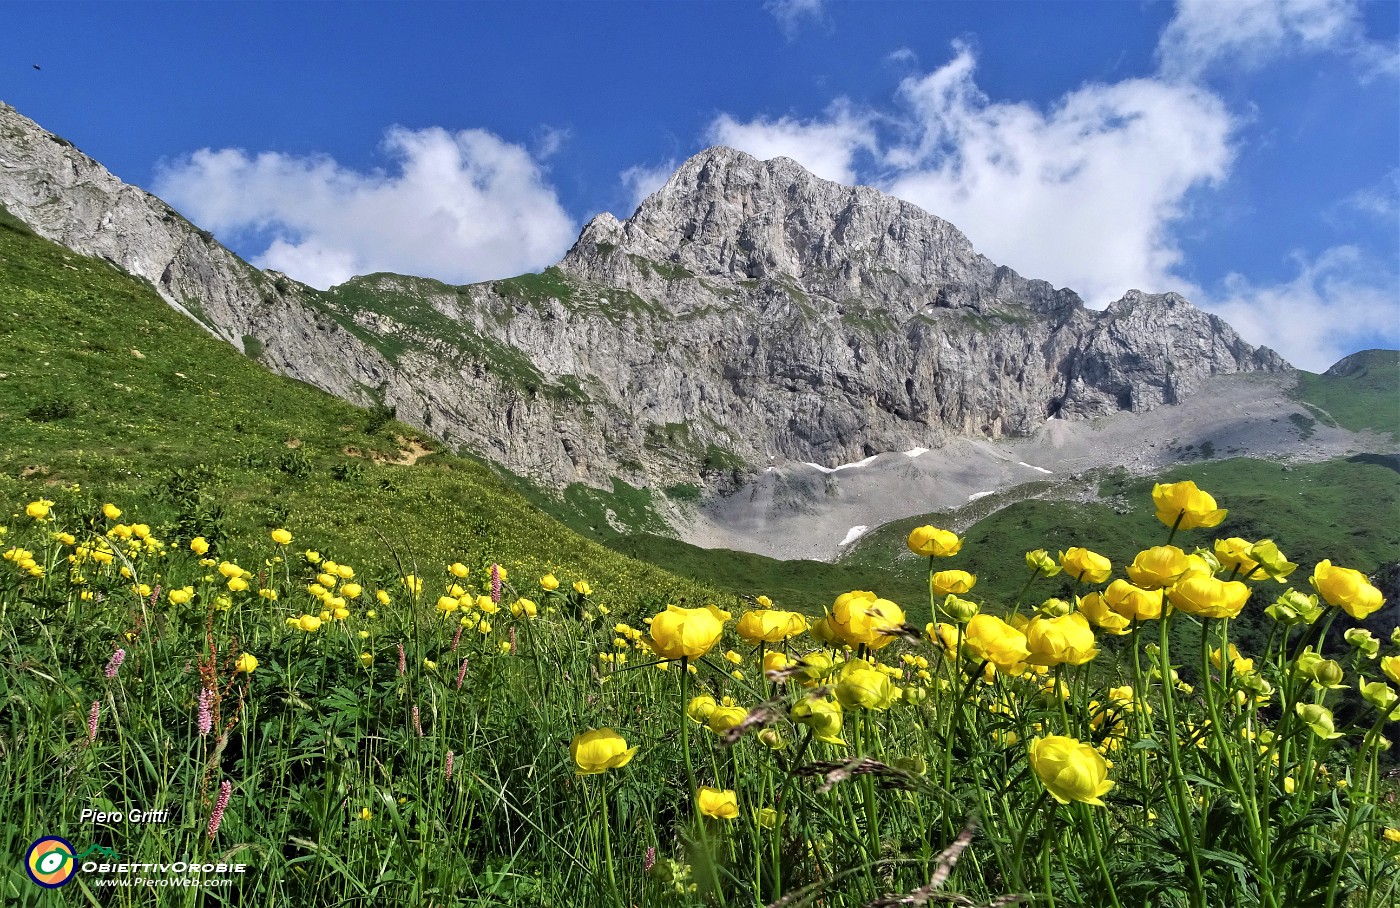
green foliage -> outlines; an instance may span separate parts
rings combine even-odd
[[[1355,431],[1369,429],[1389,434],[1400,441],[1400,409],[1396,403],[1400,387],[1400,350],[1367,350],[1348,358],[1349,371],[1344,375],[1317,375],[1305,372],[1298,372],[1298,385],[1293,395],[1300,401],[1317,409],[1314,415],[1331,419],[1337,424]]]
[[[252,335],[244,335],[242,339],[244,346],[244,351],[248,357],[256,361],[260,361],[263,356],[265,348],[261,340]]]

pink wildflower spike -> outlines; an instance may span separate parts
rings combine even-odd
[[[445,762],[445,781],[450,781],[453,773],[454,759],[455,755],[453,751],[448,751]]]
[[[512,625],[509,630],[509,652],[512,656],[516,654],[516,628]]]
[[[115,679],[126,655],[125,650],[119,648],[112,655],[104,671],[104,676],[109,680]]]
[[[220,791],[211,816],[207,833],[208,840],[212,841],[216,835],[221,824],[224,813],[231,797],[231,781],[225,780],[221,783]]]
[[[398,673],[401,677],[406,672],[406,663],[404,645],[401,642],[397,644],[398,654]]]
[[[500,568],[498,564],[493,563],[491,570],[491,597],[493,604],[499,604],[501,597],[501,587]]]
[[[655,864],[656,856],[656,850],[655,846],[649,846],[644,854],[643,867],[644,872],[649,872]]]
[[[463,684],[468,665],[468,659],[464,658],[459,669],[459,672],[456,681],[455,688],[460,689]]]
[[[450,651],[454,653],[459,644],[464,627],[460,624],[459,624],[453,639]]]
[[[158,603],[162,590],[161,584],[157,583],[152,590],[149,599],[149,605],[154,606]]]
[[[212,728],[213,722],[211,708],[213,696],[211,691],[207,688],[200,689],[197,719],[198,732],[201,737],[208,735]]]
[[[423,732],[420,720],[420,708],[415,704],[412,708],[412,712],[413,724],[418,736],[422,737],[424,733]]]
[[[94,700],[91,706],[88,717],[88,731],[89,743],[95,742],[98,726],[98,722],[100,710],[100,701]]]

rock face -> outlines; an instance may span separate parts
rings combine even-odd
[[[1177,403],[1211,375],[1290,368],[1275,352],[1246,345],[1229,326],[1174,294],[1129,293],[1102,313],[1085,309],[1076,295],[987,261],[952,224],[874,190],[823,181],[786,158],[762,161],[728,148],[711,148],[688,161],[625,222],[605,213],[591,220],[560,264],[539,274],[463,287],[395,275],[362,276],[324,293],[250,267],[147,193],[121,183],[94,162],[7,107],[0,106],[0,202],[43,235],[139,274],[217,334],[256,353],[270,367],[359,402],[378,400],[396,407],[399,417],[549,485],[624,479],[636,485],[724,479],[779,458],[836,465],[888,451],[939,447],[950,434],[991,437],[1028,433],[1049,418],[1076,419]]]

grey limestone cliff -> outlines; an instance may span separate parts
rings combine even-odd
[[[728,148],[711,148],[689,160],[625,222],[605,213],[591,220],[560,264],[541,273],[464,287],[397,275],[362,276],[324,293],[249,266],[153,196],[123,183],[68,144],[0,104],[0,202],[41,234],[148,279],[163,296],[233,344],[249,346],[270,367],[358,402],[381,400],[396,407],[401,418],[545,484],[732,480],[738,472],[784,458],[835,465],[886,451],[940,447],[950,434],[993,437],[1028,433],[1049,418],[1076,419],[1177,403],[1213,375],[1289,368],[1275,352],[1245,344],[1229,326],[1176,295],[1130,292],[1103,312],[1087,310],[1073,292],[1023,277],[980,256],[952,224],[875,190],[823,181],[786,158],[762,161]]]

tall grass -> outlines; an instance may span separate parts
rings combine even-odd
[[[1396,643],[1358,639],[1344,663],[1322,672],[1306,647],[1325,634],[1337,609],[1321,601],[1315,621],[1277,622],[1265,648],[1230,657],[1230,621],[1177,611],[1165,620],[1136,620],[1121,641],[1083,664],[995,666],[971,612],[1002,614],[1036,638],[1023,619],[1073,611],[1076,599],[1040,604],[1043,578],[1027,571],[1023,602],[929,599],[851,612],[851,599],[807,633],[756,646],[727,627],[712,648],[660,662],[642,611],[618,611],[604,579],[506,574],[489,558],[464,550],[452,565],[423,563],[384,538],[379,559],[347,566],[293,519],[291,544],[245,535],[216,550],[106,514],[85,491],[17,506],[0,546],[0,837],[13,857],[45,834],[112,850],[128,865],[192,860],[247,864],[228,887],[153,889],[108,885],[123,874],[79,872],[61,890],[43,891],[12,861],[0,886],[5,904],[198,905],[898,905],[961,897],[965,904],[1272,906],[1393,904],[1400,884],[1400,831],[1381,768],[1382,712],[1356,695],[1361,680],[1400,682]],[[623,764],[582,776],[569,746],[584,731],[613,728],[636,753]],[[82,811],[170,810],[166,824],[96,824],[79,819]],[[1264,611],[1285,585],[1253,579],[1247,610]],[[1065,737],[1088,749],[1057,764],[1035,742]],[[1209,530],[1181,530],[1176,545],[1209,545]],[[1301,715],[1297,706],[1334,708],[1335,739],[1314,710]],[[224,782],[231,792],[215,832],[212,820]],[[839,715],[832,725],[808,716],[815,708]],[[919,570],[963,564],[963,552]],[[1305,567],[1289,580],[1303,594]]]

